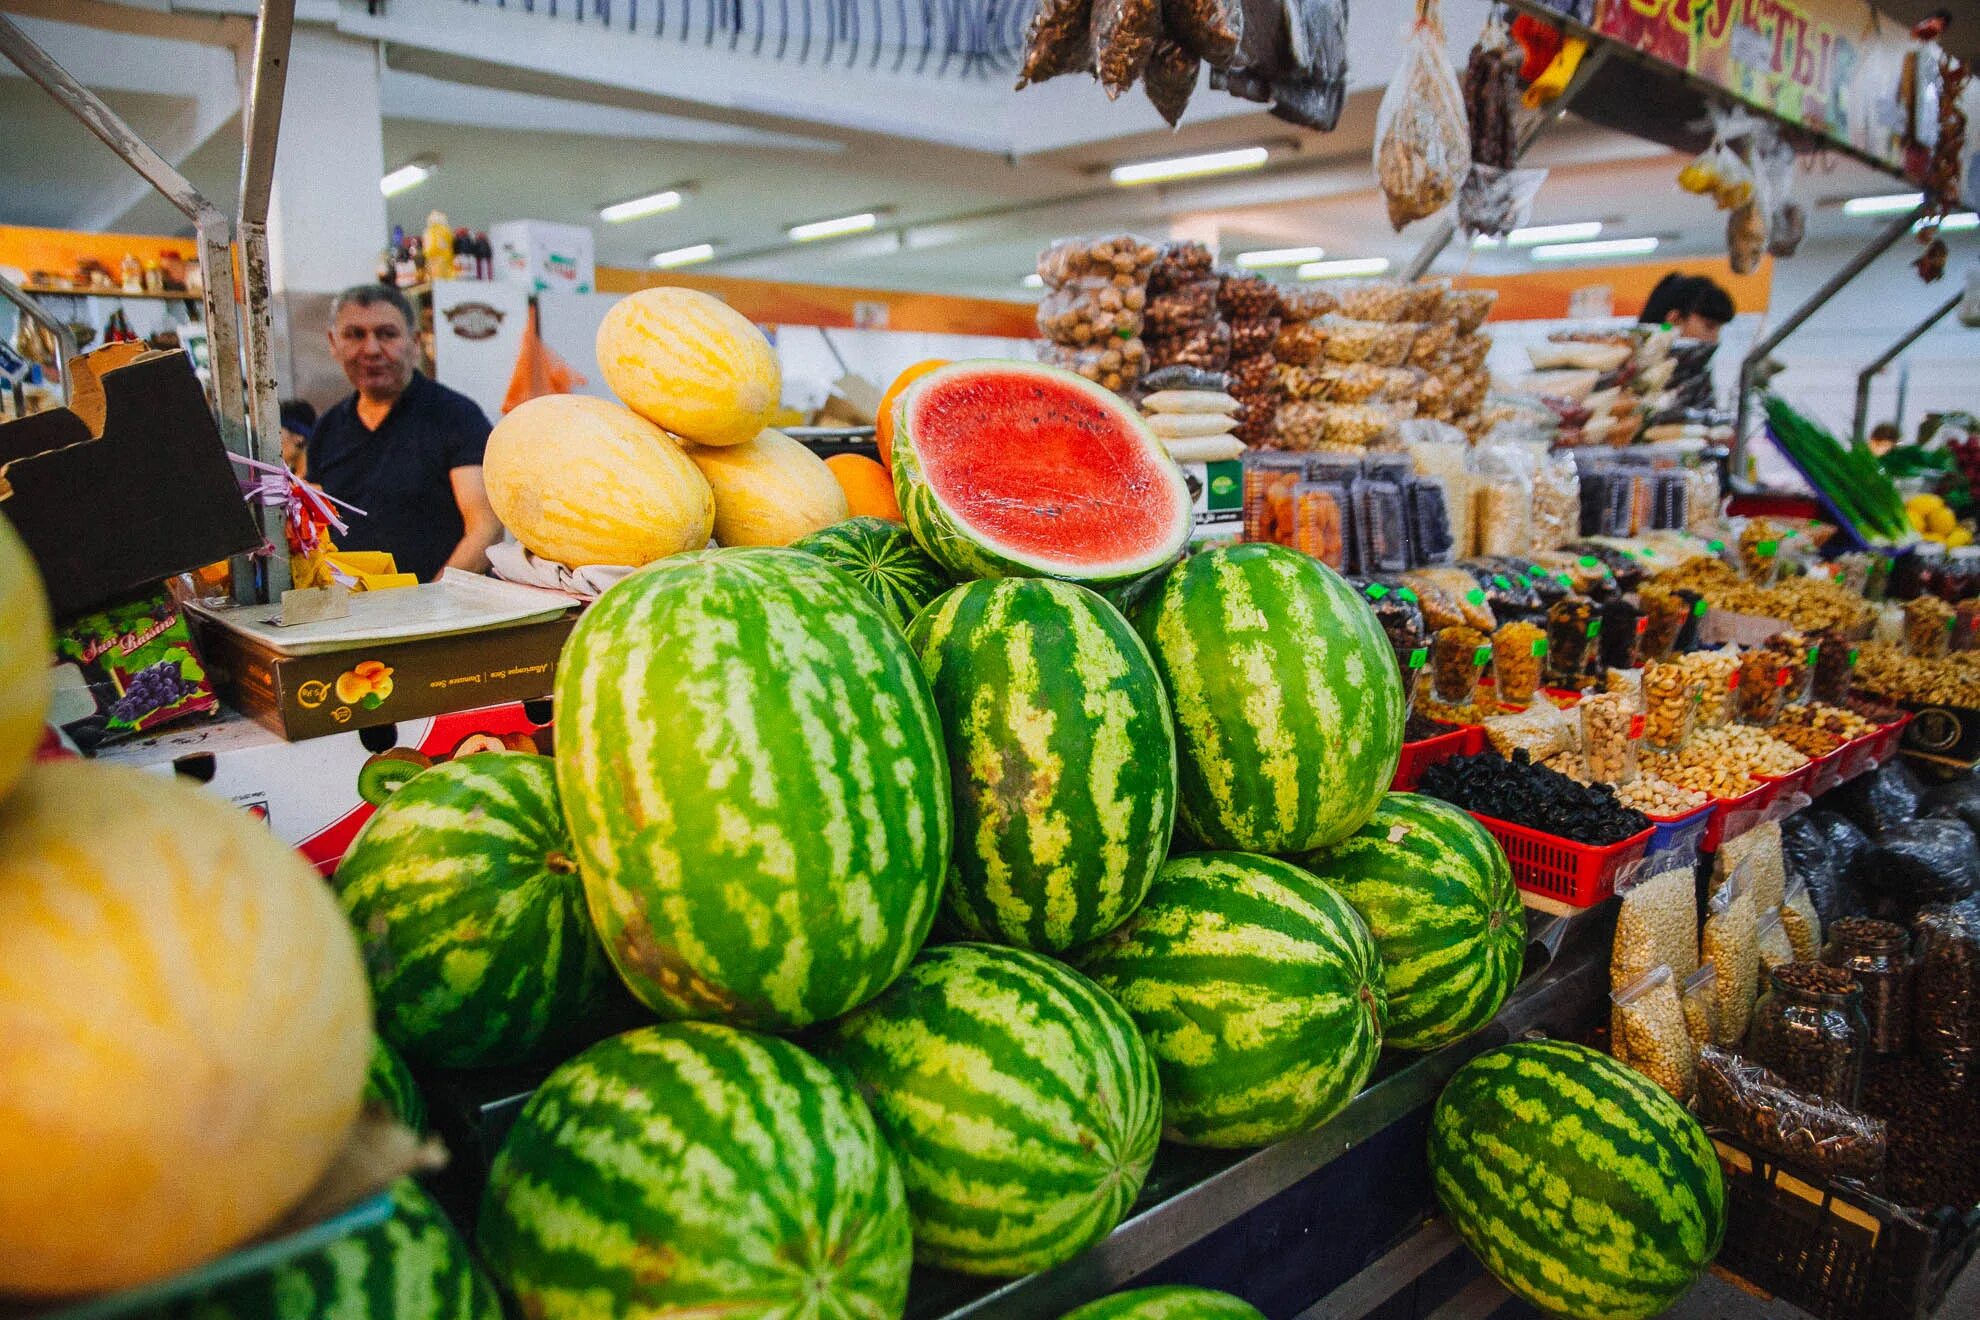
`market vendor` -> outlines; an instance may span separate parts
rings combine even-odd
[[[1709,277],[1671,272],[1662,278],[1653,289],[1639,318],[1639,322],[1672,325],[1683,338],[1716,344],[1724,326],[1732,320],[1736,312],[1734,300],[1725,288]]]
[[[365,512],[348,516],[349,530],[335,538],[340,548],[390,551],[399,570],[430,581],[445,567],[486,571],[486,549],[502,537],[502,527],[484,491],[481,460],[491,425],[476,402],[424,376],[415,368],[420,349],[412,308],[400,291],[376,284],[348,288],[333,301],[329,346],[355,391],[318,419],[306,451],[308,478],[332,496]]]

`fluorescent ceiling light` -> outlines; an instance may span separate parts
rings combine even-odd
[[[410,190],[430,178],[437,168],[437,164],[429,160],[417,159],[392,170],[380,179],[381,193],[389,198]]]
[[[1647,254],[1657,249],[1659,241],[1655,236],[1576,243],[1538,245],[1530,250],[1534,261],[1570,261],[1615,256]]]
[[[1980,215],[1973,212],[1960,212],[1947,215],[1940,221],[1939,230],[1946,232],[1968,231],[1980,227]],[[1925,228],[1925,222],[1921,222],[1913,228],[1918,230]]]
[[[1020,282],[1021,286],[1028,289],[1040,289],[1044,287],[1044,282],[1042,276],[1035,272],[1023,276]]]
[[[1235,261],[1238,266],[1249,269],[1259,269],[1289,266],[1318,261],[1324,254],[1324,248],[1317,246],[1247,251],[1237,255]]]
[[[1114,166],[1109,173],[1112,182],[1123,187],[1261,168],[1267,162],[1269,154],[1267,147],[1253,146],[1243,148]]]
[[[656,253],[649,261],[654,268],[669,269],[700,263],[711,259],[715,252],[714,244],[704,242]]]
[[[793,225],[787,229],[787,236],[796,241],[803,242],[869,231],[877,226],[879,218],[878,212],[865,212]]]
[[[608,223],[620,223],[676,209],[682,204],[683,193],[677,189],[670,189],[602,207],[599,212],[600,219]]]
[[[1526,247],[1549,243],[1570,242],[1596,238],[1603,230],[1604,224],[1599,221],[1588,221],[1524,227],[1513,229],[1504,239],[1481,234],[1473,238],[1472,247],[1480,249],[1495,249],[1503,246]]]
[[[1914,209],[1924,201],[1922,192],[1903,193],[1858,197],[1845,200],[1842,206],[1844,214],[1855,217],[1872,216],[1900,213]]]
[[[1380,275],[1389,269],[1390,263],[1387,258],[1346,259],[1312,262],[1300,265],[1296,272],[1296,277],[1303,280]]]

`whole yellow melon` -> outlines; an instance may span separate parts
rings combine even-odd
[[[53,644],[49,608],[38,569],[8,519],[0,514],[0,800],[5,798],[25,771],[41,739],[50,695]]]
[[[748,442],[767,426],[781,396],[781,370],[776,354],[762,332],[745,317],[711,295],[683,288],[655,287],[625,296],[608,311],[596,335],[596,355],[607,384],[630,408],[667,432],[698,444],[724,446]]]
[[[812,532],[845,520],[851,515],[845,492],[826,463],[798,442],[776,430],[767,429],[745,444],[720,448],[694,447],[687,452],[715,493],[714,537],[721,546],[782,546]]]
[[[0,807],[0,1169],[0,1294],[61,1295],[123,1287],[171,1275],[224,1252],[271,1226],[317,1181],[345,1140],[359,1108],[371,1043],[369,996],[356,942],[321,876],[256,819],[189,783],[86,761],[38,764]]]
[[[510,412],[491,430],[483,463],[484,482],[496,514],[521,543],[537,555],[568,566],[611,565],[639,566],[665,556],[706,546],[712,527],[715,505],[708,484],[674,440],[647,420],[608,400],[564,393],[531,399]]]

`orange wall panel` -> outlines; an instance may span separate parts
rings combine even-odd
[[[979,335],[1013,338],[1037,338],[1033,304],[895,291],[806,284],[600,266],[595,274],[598,292],[623,293],[664,285],[687,287],[714,294],[757,323],[849,328],[856,325],[858,304],[883,306],[886,310],[885,326],[869,321],[867,327],[910,332]]]

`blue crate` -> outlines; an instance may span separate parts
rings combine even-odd
[[[1653,833],[1645,853],[1646,857],[1679,850],[1688,845],[1696,849],[1701,842],[1715,804],[1708,800],[1706,804],[1682,815],[1666,820],[1652,818]]]

